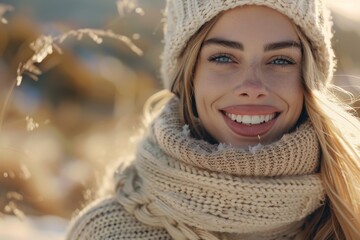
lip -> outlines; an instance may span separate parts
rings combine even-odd
[[[256,137],[261,136],[267,133],[273,126],[277,120],[278,115],[281,111],[273,106],[261,105],[240,105],[238,106],[232,106],[221,109],[220,111],[228,127],[235,133],[242,136],[249,137]],[[227,113],[239,115],[263,115],[272,114],[276,113],[276,117],[269,121],[261,124],[257,124],[251,125],[239,123],[232,120],[225,114]]]

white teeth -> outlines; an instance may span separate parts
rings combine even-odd
[[[252,124],[258,124],[270,121],[271,120],[275,117],[275,113],[271,114],[263,115],[238,115],[227,113],[225,114],[232,120],[241,123],[249,125]]]
[[[265,121],[265,117],[266,116],[262,115],[260,117],[260,122],[264,122]]]
[[[261,123],[260,116],[252,116],[251,119],[251,123],[253,124],[257,124]]]
[[[242,118],[242,121],[241,122],[245,124],[251,124],[252,120],[252,117],[248,115],[244,115]]]

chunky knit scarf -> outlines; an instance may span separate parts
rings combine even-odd
[[[239,149],[223,144],[212,144],[190,137],[187,127],[182,125],[178,112],[178,102],[173,98],[151,126],[150,134],[139,145],[135,161],[131,166],[117,175],[117,198],[127,211],[132,214],[140,221],[148,225],[165,228],[174,239],[292,239],[300,232],[305,218],[320,206],[324,198],[324,191],[319,177],[316,172],[319,166],[319,146],[315,132],[310,122],[305,122],[293,132],[285,135],[278,141],[270,145],[250,147],[246,149]]]

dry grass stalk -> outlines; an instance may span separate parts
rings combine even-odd
[[[61,54],[62,52],[60,48],[57,43],[61,43],[65,41],[68,37],[75,37],[79,40],[81,40],[85,34],[98,44],[100,44],[103,42],[103,38],[108,38],[118,40],[122,42],[128,46],[133,52],[141,56],[143,53],[143,51],[133,43],[129,37],[122,35],[117,34],[110,30],[105,30],[85,28],[83,29],[71,30],[67,32],[57,36],[43,35],[38,38],[30,44],[30,48],[35,52],[25,63],[20,63],[17,69],[17,74],[16,81],[12,85],[6,97],[2,108],[0,111],[0,133],[2,127],[5,114],[8,103],[12,93],[15,86],[20,86],[22,82],[23,76],[25,74],[32,78],[34,80],[38,80],[38,77],[42,72],[36,65],[42,62],[46,57],[50,55],[55,51]],[[1,16],[1,8],[0,10],[0,18]]]
[[[30,77],[34,80],[38,80],[38,76],[42,74],[42,72],[37,65],[45,60],[46,57],[56,52],[60,54],[62,53],[61,49],[58,44],[60,44],[70,37],[74,37],[78,40],[81,40],[85,35],[98,44],[102,43],[104,38],[109,38],[118,40],[126,45],[135,53],[139,55],[143,54],[142,50],[133,43],[129,37],[117,34],[110,30],[104,30],[84,28],[85,29],[72,30],[57,36],[45,35],[38,37],[35,41],[30,44],[30,48],[35,52],[28,60],[23,63],[20,63],[17,69],[17,74],[16,81],[13,82],[5,99],[3,106],[0,110],[0,134],[6,110],[5,111],[14,88],[21,85],[24,74]],[[20,219],[25,219],[25,215],[23,211],[19,209],[17,202],[24,200],[22,195],[16,192],[8,192],[5,197],[9,200],[2,210],[6,213],[15,215]],[[126,1],[117,0],[119,13],[128,13],[134,11],[140,15],[144,15],[144,11],[140,8],[136,7],[136,0],[124,0]],[[8,21],[3,17],[6,12],[14,10],[12,6],[3,4],[0,4],[0,20],[4,25]],[[39,123],[35,122],[33,118],[27,116],[25,120],[27,124],[27,130],[32,131],[39,127]],[[31,174],[26,165],[22,164],[21,169],[23,173],[22,177],[26,180],[26,179],[30,178]],[[3,178],[15,178],[15,172],[5,172]],[[5,215],[0,211],[0,218]]]
[[[126,37],[127,36],[117,34],[110,30],[106,30],[84,28],[84,29],[71,30],[65,33],[58,36],[42,35],[29,45],[34,52],[34,55],[24,63],[20,63],[17,72],[17,81],[16,85],[18,86],[21,84],[24,74],[26,74],[32,78],[32,79],[37,80],[39,75],[41,74],[41,70],[35,65],[42,62],[46,57],[50,55],[55,51],[61,54],[62,52],[60,48],[57,44],[64,42],[67,38],[72,37],[76,37],[79,41],[85,35],[92,39],[95,43],[100,44],[103,42],[103,38],[109,38],[118,40],[122,42],[128,46],[132,51],[141,56],[143,54],[142,50],[133,43],[130,38]]]

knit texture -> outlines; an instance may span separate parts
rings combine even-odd
[[[325,84],[331,80],[335,66],[335,59],[333,50],[331,45],[332,31],[331,33],[332,23],[329,10],[325,6],[324,0],[205,0],[167,0],[165,15],[164,38],[164,49],[162,57],[162,66],[161,70],[164,87],[169,89],[172,85],[175,74],[175,68],[180,54],[185,47],[188,41],[199,29],[204,24],[221,12],[227,10],[240,6],[249,5],[257,5],[266,6],[276,10],[290,18],[297,25],[301,28],[310,41],[315,58],[320,71],[323,72],[326,80]]]
[[[209,240],[214,239],[299,239],[304,219],[321,205],[324,198],[324,191],[319,177],[316,172],[319,164],[319,145],[314,131],[310,122],[306,122],[293,132],[286,135],[276,143],[248,149],[238,149],[221,144],[214,145],[190,137],[187,128],[181,125],[178,110],[178,100],[173,98],[152,125],[148,136],[139,144],[134,162],[128,167],[115,173],[116,190],[112,197],[96,202],[85,209],[72,224],[67,239],[205,239]]]
[[[300,236],[304,218],[321,206],[324,196],[324,191],[317,171],[319,163],[319,147],[315,133],[310,122],[306,122],[295,131],[286,135],[276,143],[243,150],[220,144],[215,145],[190,137],[186,127],[182,126],[178,112],[178,100],[173,98],[151,126],[148,136],[139,144],[134,162],[124,170],[117,171],[115,175],[116,192],[113,197],[94,204],[82,212],[72,225],[67,239],[187,239],[191,240],[200,239],[212,240],[219,239],[227,240],[244,239],[294,239]]]
[[[171,238],[165,229],[161,228],[155,228],[147,226],[140,222],[133,216],[126,211],[123,208],[114,197],[106,197],[108,198],[98,200],[89,205],[79,213],[79,214],[72,222],[67,233],[66,240],[136,240],[171,240]]]
[[[213,145],[203,140],[199,140],[189,137],[190,132],[186,126],[183,126],[178,114],[173,114],[178,111],[178,100],[174,98],[169,103],[167,107],[160,115],[157,121],[154,122],[152,128],[154,140],[166,154],[184,163],[203,169],[221,173],[232,174],[240,176],[270,176],[293,175],[302,175],[315,172],[318,167],[319,151],[320,148],[315,131],[309,121],[301,125],[299,130],[289,135],[285,135],[278,141],[270,145],[249,147],[248,149],[240,149],[225,144]]]

